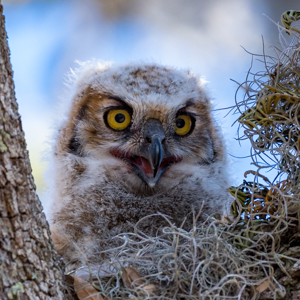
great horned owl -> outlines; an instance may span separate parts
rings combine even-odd
[[[204,200],[202,217],[213,214],[222,214],[229,201],[226,160],[221,134],[211,115],[211,102],[198,78],[189,72],[154,64],[145,64],[139,63],[119,66],[94,63],[85,65],[76,76],[71,103],[65,119],[59,128],[53,153],[55,180],[55,186],[51,211],[52,235],[57,251],[64,256],[67,262],[77,259],[81,250],[87,257],[91,257],[109,244],[112,236],[132,230],[132,225],[145,216],[159,212],[169,216],[178,227],[187,215],[184,227],[188,228],[192,223],[192,210],[198,212]],[[145,224],[144,230],[154,232],[161,226],[166,225],[163,218],[158,218],[155,222],[151,221]]]

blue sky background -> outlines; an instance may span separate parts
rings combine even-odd
[[[59,101],[63,101],[63,95],[67,89],[64,83],[70,68],[76,68],[75,60],[86,61],[94,58],[121,63],[137,60],[153,61],[183,68],[188,68],[206,80],[209,93],[214,101],[215,115],[223,131],[229,153],[234,156],[247,156],[249,152],[249,145],[246,141],[240,146],[236,139],[237,126],[231,126],[237,116],[230,115],[224,118],[227,112],[218,109],[234,105],[234,97],[237,86],[230,78],[242,83],[244,81],[251,62],[251,56],[245,52],[241,46],[253,53],[262,54],[262,34],[264,37],[266,50],[272,52],[271,45],[279,45],[278,29],[263,13],[278,22],[283,11],[289,9],[300,9],[299,1],[219,0],[208,1],[200,0],[179,1],[163,0],[143,1],[131,0],[120,6],[120,1],[112,0],[109,5],[104,1],[55,0],[49,1],[36,0],[32,1],[3,1],[4,11],[14,74],[17,98],[38,191],[43,199],[44,184],[42,175],[48,162],[42,160],[43,152],[47,149],[56,115]],[[230,157],[230,169],[234,185],[242,182],[244,172],[249,169],[250,159],[238,159]],[[263,67],[258,63],[254,69],[259,70]]]

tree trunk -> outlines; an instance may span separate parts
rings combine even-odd
[[[62,274],[50,236],[49,227],[42,209],[41,204],[36,193],[23,131],[14,92],[13,74],[9,58],[9,52],[2,7],[0,3],[0,299],[63,299],[62,284]]]

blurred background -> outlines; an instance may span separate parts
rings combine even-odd
[[[244,82],[251,63],[251,55],[244,50],[257,54],[263,54],[263,36],[265,53],[274,54],[273,46],[281,48],[277,25],[273,23],[278,23],[283,12],[290,9],[300,10],[300,0],[211,0],[153,0],[149,1],[133,0],[41,0],[26,1],[8,0],[3,2],[5,16],[18,103],[38,192],[42,201],[46,190],[43,173],[47,166],[47,160],[42,158],[51,141],[52,129],[58,110],[58,103],[62,100],[67,88],[64,84],[69,69],[77,67],[76,60],[85,61],[93,58],[120,63],[124,63],[136,60],[152,61],[191,70],[207,81],[207,89],[214,102],[214,115],[222,128],[230,157],[230,171],[232,175],[232,184],[241,184],[244,172],[251,168],[249,158],[238,158],[248,156],[250,147],[247,141],[240,144],[237,140],[237,125],[232,126],[238,115],[227,114],[228,110],[220,109],[235,105],[235,93],[238,86],[232,79],[240,83]],[[253,70],[263,70],[262,63],[256,62]]]

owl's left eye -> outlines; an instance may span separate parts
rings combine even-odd
[[[111,128],[115,130],[123,130],[127,128],[130,124],[131,120],[131,117],[127,110],[121,109],[117,109],[113,110],[110,110],[106,115],[106,119],[107,125]]]
[[[191,132],[191,131],[193,128],[193,122],[192,118],[188,115],[182,115],[184,114],[177,116],[175,123],[175,130],[176,134],[181,135],[179,136],[184,136]]]

